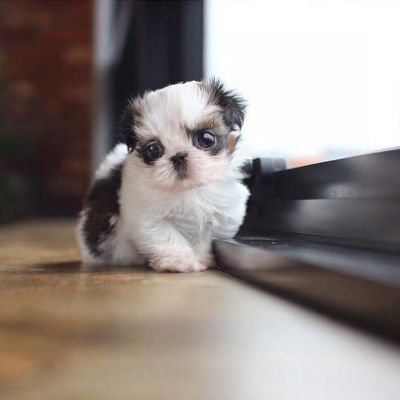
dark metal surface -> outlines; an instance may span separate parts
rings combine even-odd
[[[357,278],[374,281],[400,289],[400,255],[387,254],[370,250],[362,250],[353,248],[329,244],[322,244],[309,241],[296,240],[285,238],[249,238],[236,238],[235,240],[225,241],[228,243],[249,246],[269,250],[298,261],[335,272],[347,274]]]
[[[251,191],[246,218],[235,241],[215,241],[214,247],[218,265],[224,271],[268,290],[339,318],[357,324],[400,341],[400,149],[386,151],[285,170],[283,161],[271,159],[254,160],[250,169],[250,175],[245,181]]]
[[[339,319],[357,325],[395,340],[400,341],[400,285],[399,272],[394,270],[399,266],[400,257],[382,258],[376,254],[367,253],[363,255],[344,249],[320,248],[315,252],[304,244],[281,240],[265,239],[263,243],[259,240],[248,245],[234,241],[219,240],[214,244],[217,261],[223,271],[277,294],[288,298]],[[383,269],[378,274],[374,269]]]
[[[250,186],[252,195],[249,201],[247,216],[240,233],[246,235],[290,234],[324,242],[332,242],[355,246],[394,251],[400,251],[400,149],[359,156],[276,172],[265,176],[260,169],[254,171],[261,177],[253,177]]]
[[[327,199],[394,198],[400,198],[400,148],[391,150],[351,157],[287,170],[276,173],[274,179],[275,197],[281,199]]]

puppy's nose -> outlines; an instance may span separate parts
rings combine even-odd
[[[173,162],[174,165],[178,166],[182,164],[185,160],[186,159],[188,154],[185,152],[178,152],[173,156],[169,159]]]

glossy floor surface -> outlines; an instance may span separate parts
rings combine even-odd
[[[80,265],[78,252],[74,241],[72,221],[30,221],[4,226],[0,230],[0,398],[18,400],[91,399],[198,400],[305,399],[398,399],[400,391],[400,352],[398,348],[278,298],[248,286],[217,271],[188,274],[159,274],[146,269],[108,268],[88,269]]]

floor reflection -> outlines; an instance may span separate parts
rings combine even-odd
[[[103,265],[91,265],[85,264],[79,261],[69,261],[71,262],[49,263],[43,264],[39,264],[32,266],[29,270],[30,273],[46,274],[75,273],[105,273],[109,272],[114,274],[118,273],[137,272],[152,272],[148,267],[142,265],[140,266],[125,266]],[[24,272],[29,272],[25,270]]]

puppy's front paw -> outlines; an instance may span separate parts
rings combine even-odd
[[[151,258],[149,263],[150,267],[160,272],[199,272],[207,269],[207,267],[199,262],[194,258],[190,256],[180,255],[170,255],[168,256]]]

